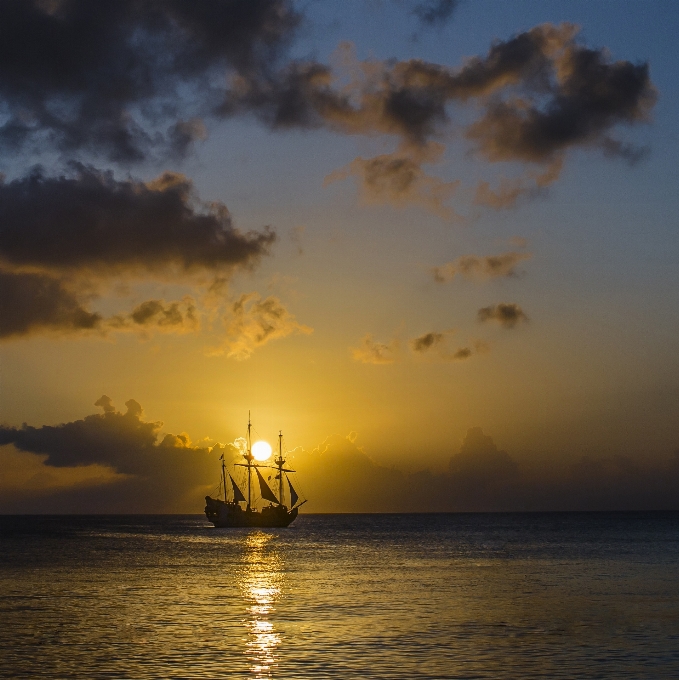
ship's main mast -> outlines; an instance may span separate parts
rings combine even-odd
[[[248,469],[248,497],[247,510],[250,511],[251,509],[251,473],[252,465],[251,442],[251,429],[250,410],[248,416],[248,428],[247,453],[246,457]]]
[[[225,466],[224,455],[223,453],[221,458],[222,462],[222,476],[224,495],[224,501],[226,504],[227,500],[227,490],[225,476]]]
[[[283,479],[282,477],[283,465],[285,462],[282,457],[282,431],[279,431],[279,458],[274,462],[278,465],[279,491],[279,504],[284,506],[283,497]]]

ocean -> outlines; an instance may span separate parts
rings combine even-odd
[[[547,514],[441,514],[323,515],[303,514],[287,529],[215,529],[201,516],[0,516],[0,678],[520,678],[679,678],[679,513],[551,513]]]

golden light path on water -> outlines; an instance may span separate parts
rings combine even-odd
[[[244,564],[239,583],[243,596],[248,603],[245,624],[248,630],[248,639],[245,651],[246,656],[251,666],[252,678],[270,678],[278,660],[276,651],[282,639],[275,630],[270,618],[275,610],[275,604],[281,593],[282,577],[282,562],[276,550],[267,545],[274,535],[258,531],[248,535],[245,541]]]

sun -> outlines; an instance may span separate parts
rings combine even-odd
[[[272,450],[271,446],[265,441],[256,441],[252,446],[251,451],[254,458],[258,461],[265,461],[271,456]]]

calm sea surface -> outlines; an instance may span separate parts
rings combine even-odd
[[[214,529],[200,516],[0,517],[0,678],[679,678],[679,514],[454,514],[450,515],[303,515],[287,530]]]

